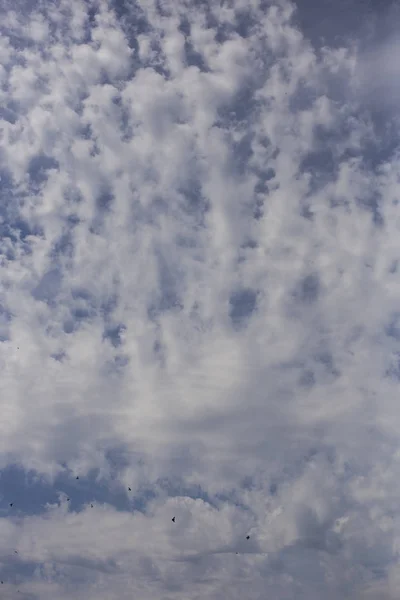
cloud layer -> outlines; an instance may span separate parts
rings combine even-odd
[[[17,465],[57,495],[40,510],[10,509],[8,490],[2,485],[0,560],[5,595],[19,591],[29,599],[195,598],[395,599],[399,573],[399,514],[398,385],[400,373],[398,158],[394,57],[399,41],[392,35],[389,42],[316,47],[296,24],[295,6],[285,1],[273,4],[235,0],[227,3],[58,0],[52,4],[3,2],[0,44],[0,350],[1,372],[0,468]],[[124,495],[126,506],[98,493],[99,486]],[[66,484],[71,494],[86,485],[79,507],[67,500]]]

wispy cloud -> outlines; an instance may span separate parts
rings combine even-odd
[[[285,1],[267,6],[259,1],[220,3],[58,0],[52,3],[2,3],[0,50],[0,398],[1,533],[0,564],[5,594],[19,590],[29,598],[225,598],[395,598],[398,566],[398,391],[400,351],[398,329],[398,178],[395,34],[387,42],[350,39],[346,44],[318,46],[302,32],[294,5]],[[14,465],[28,478],[12,487]],[[25,502],[12,498],[24,489]],[[35,502],[25,499],[35,490]]]

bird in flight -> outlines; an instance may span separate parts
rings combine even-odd
[[[13,505],[13,503],[10,503],[10,507],[14,506]]]
[[[17,554],[18,554],[18,551],[14,550],[14,553]]]
[[[173,517],[172,520],[172,522],[176,523],[175,522],[175,517]]]
[[[132,491],[130,487],[128,487],[128,491]]]
[[[70,498],[67,498],[68,503],[70,500]]]
[[[250,538],[249,534],[247,537],[246,535],[246,539],[249,540]]]
[[[76,480],[79,480],[79,476],[76,476]]]
[[[91,508],[93,508],[93,504],[91,504]]]

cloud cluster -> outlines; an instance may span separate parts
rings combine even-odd
[[[398,187],[400,164],[395,148],[395,107],[380,105],[393,129],[388,143],[364,67],[373,63],[390,88],[391,75],[379,69],[380,51],[361,53],[356,45],[315,48],[294,24],[295,8],[291,3],[156,1],[57,0],[52,3],[5,3],[0,26],[0,351],[1,375],[0,467],[17,464],[53,485],[60,498],[35,515],[4,510],[0,522],[0,564],[6,595],[18,589],[29,598],[210,598],[327,598],[395,598],[398,575],[399,515],[398,393],[400,338],[398,302]],[[93,482],[80,509],[71,508],[56,479],[77,475]],[[99,484],[131,491],[131,510],[89,500]]]

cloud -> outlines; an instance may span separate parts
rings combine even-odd
[[[399,349],[397,291],[398,251],[397,183],[400,169],[395,104],[370,92],[371,80],[364,75],[372,64],[390,92],[395,67],[379,68],[396,46],[395,37],[377,50],[354,39],[341,46],[315,47],[296,24],[295,6],[288,2],[215,4],[58,0],[45,7],[35,3],[5,7],[1,26],[0,197],[0,346],[1,376],[0,465],[4,482],[0,507],[0,556],[5,595],[18,589],[29,598],[51,598],[233,598],[395,598],[398,564],[398,410]],[[392,132],[381,126],[384,113]],[[20,502],[21,493],[36,500]]]

